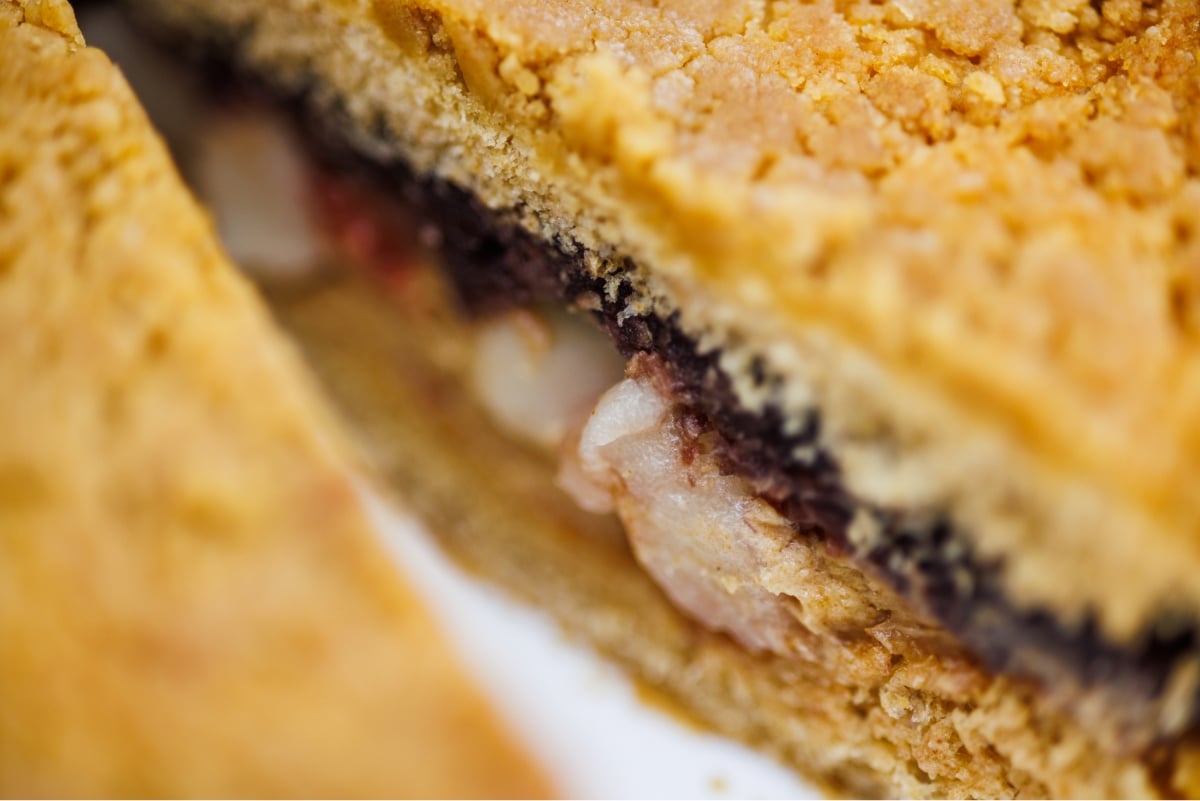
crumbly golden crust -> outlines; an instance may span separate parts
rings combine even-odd
[[[636,260],[659,303],[680,311],[687,330],[725,351],[728,370],[740,377],[756,356],[787,379],[778,395],[766,397],[747,380],[739,387],[747,405],[775,402],[796,415],[821,407],[824,443],[856,495],[879,506],[944,512],[984,559],[1003,558],[1007,593],[1020,605],[1052,609],[1068,621],[1094,609],[1107,637],[1134,639],[1162,607],[1200,610],[1200,499],[1189,478],[1200,474],[1200,369],[1194,328],[1198,142],[1198,11],[1189,2],[974,2],[680,2],[492,0],[293,0],[276,4],[136,1],[167,22],[240,38],[241,56],[287,86],[318,82],[317,102],[339,113],[368,155],[397,158],[470,188],[493,207],[513,210],[533,231],[581,243],[598,270],[612,254]]]
[[[219,252],[209,223],[185,189],[124,80],[102,53],[85,47],[65,2],[0,2],[0,338],[0,421],[0,794],[18,796],[531,795],[547,790],[456,667],[427,614],[392,572],[366,527],[329,418],[252,292]]]

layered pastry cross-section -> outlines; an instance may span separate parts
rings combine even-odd
[[[132,0],[147,30],[225,62],[299,111],[323,166],[349,187],[368,230],[386,230],[395,203],[416,217],[468,322],[441,322],[440,337],[481,343],[452,366],[504,426],[559,451],[558,481],[584,508],[617,513],[639,562],[679,609],[792,677],[796,697],[845,696],[861,720],[840,735],[792,706],[793,756],[808,769],[844,780],[849,765],[881,792],[1175,794],[1193,789],[1191,741],[1200,713],[1200,367],[1196,342],[1200,201],[1200,13],[1188,2],[710,2],[397,0],[269,3]],[[606,358],[579,344],[552,306],[595,320],[626,359],[625,378],[611,377]],[[517,362],[566,343],[571,370],[525,376]]]

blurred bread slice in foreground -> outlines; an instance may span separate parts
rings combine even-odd
[[[85,47],[68,5],[50,0],[0,0],[0,380],[0,764],[0,793],[5,795],[318,796],[533,796],[547,792],[542,778],[504,734],[479,695],[458,670],[427,614],[397,578],[370,536],[325,411],[251,290],[230,266],[121,75],[101,52]]]

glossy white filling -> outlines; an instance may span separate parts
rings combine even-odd
[[[559,310],[516,310],[484,320],[477,326],[472,375],[475,391],[495,421],[509,432],[547,448],[556,448],[585,418],[598,397],[623,375],[623,363],[606,336],[587,320]]]
[[[303,274],[315,268],[324,250],[321,236],[308,204],[307,162],[288,125],[273,114],[259,109],[242,108],[211,114],[206,120],[203,135],[197,138],[194,165],[196,188],[202,199],[214,212],[221,240],[233,259],[246,270],[260,277],[286,278]]]
[[[577,449],[567,452],[559,483],[588,509],[614,509],[623,522],[637,558],[675,603],[709,627],[729,633],[748,648],[794,654],[798,649],[798,597],[805,589],[793,585],[804,576],[792,557],[805,555],[791,548],[795,540],[790,523],[756,495],[743,479],[722,473],[713,454],[684,440],[672,414],[672,403],[648,379],[625,379],[603,395],[579,436]]]

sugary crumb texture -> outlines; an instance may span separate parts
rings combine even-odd
[[[823,440],[856,496],[881,506],[944,513],[984,559],[1003,558],[1007,591],[1019,604],[1052,609],[1068,621],[1090,613],[1114,640],[1133,638],[1161,609],[1200,610],[1200,492],[1200,359],[1196,359],[1200,204],[1200,33],[1195,3],[1059,0],[832,2],[565,0],[296,0],[262,3],[137,0],[164,20],[240,37],[242,57],[295,89],[317,80],[316,101],[347,119],[366,153],[450,178],[549,239],[584,249],[598,272],[624,257],[641,266],[649,295],[709,346],[719,346],[748,406],[779,405],[795,416],[820,407]],[[754,359],[783,380],[764,387],[749,380]]]
[[[84,47],[70,7],[59,0],[0,1],[0,361],[0,704],[0,794],[7,796],[537,795],[548,791],[459,670],[427,613],[393,573],[363,518],[331,420],[256,296],[218,249],[209,220],[190,197],[124,79],[101,52]]]

